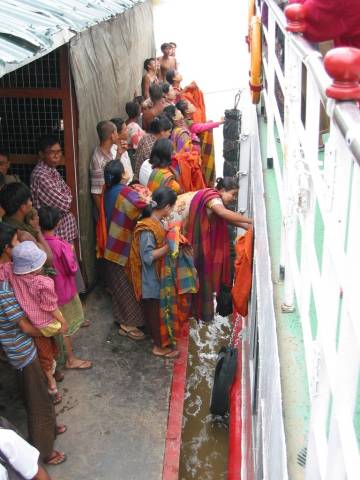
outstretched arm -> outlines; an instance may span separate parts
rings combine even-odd
[[[238,227],[247,228],[244,225],[248,226],[252,224],[252,219],[249,218],[237,212],[234,212],[226,208],[224,205],[217,204],[212,206],[212,211],[217,215],[224,219],[228,223],[229,223]]]

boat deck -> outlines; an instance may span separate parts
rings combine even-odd
[[[138,343],[119,336],[112,318],[110,298],[102,289],[98,288],[88,296],[86,303],[86,316],[93,323],[89,328],[81,330],[74,339],[75,353],[84,358],[90,358],[94,363],[93,369],[86,371],[65,371],[65,380],[58,385],[63,397],[62,403],[56,407],[59,423],[65,423],[68,427],[68,431],[57,439],[55,448],[65,451],[69,457],[64,464],[48,469],[53,480],[156,480],[161,479],[168,413],[169,392],[171,383],[172,363],[152,356],[150,338]],[[26,432],[26,418],[16,386],[14,372],[1,362],[0,413],[16,424],[22,431]]]

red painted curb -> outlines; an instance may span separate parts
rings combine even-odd
[[[230,389],[230,406],[229,429],[229,439],[228,462],[228,480],[241,480],[242,454],[242,343],[240,339],[238,346],[237,363],[237,367],[234,381]],[[241,320],[238,324],[238,331],[242,329],[242,323]],[[234,325],[236,320],[235,313],[234,315]],[[235,333],[235,339],[237,336],[238,332]]]
[[[184,325],[177,347],[180,353],[179,357],[174,363],[171,390],[165,448],[163,463],[163,471],[162,480],[178,480],[179,472],[180,453],[181,445],[182,425],[186,380],[189,340],[189,322]]]

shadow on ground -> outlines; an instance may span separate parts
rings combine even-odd
[[[89,328],[81,329],[74,339],[75,353],[81,357],[91,359],[94,363],[93,369],[86,371],[65,370],[65,380],[58,385],[63,397],[62,403],[57,407],[58,421],[68,426],[68,431],[57,439],[55,447],[68,453],[68,460],[62,465],[50,468],[49,472],[54,480],[157,480],[161,478],[167,420],[169,392],[171,380],[172,364],[152,356],[150,340],[136,342],[119,336],[111,314],[111,304],[108,296],[102,289],[98,288],[87,297],[85,309],[86,315],[92,323]],[[0,363],[0,414],[6,417],[26,433],[26,417],[18,392],[14,373],[7,365]]]

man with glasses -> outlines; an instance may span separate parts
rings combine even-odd
[[[62,157],[62,151],[58,137],[51,135],[42,136],[39,142],[39,151],[40,159],[33,171],[31,177],[31,190],[33,203],[34,207],[38,209],[42,206],[50,206],[58,209],[61,214],[61,219],[56,231],[56,234],[61,238],[69,242],[74,242],[78,235],[76,220],[70,209],[72,201],[72,195],[70,187],[68,186],[56,168],[61,163]]]

